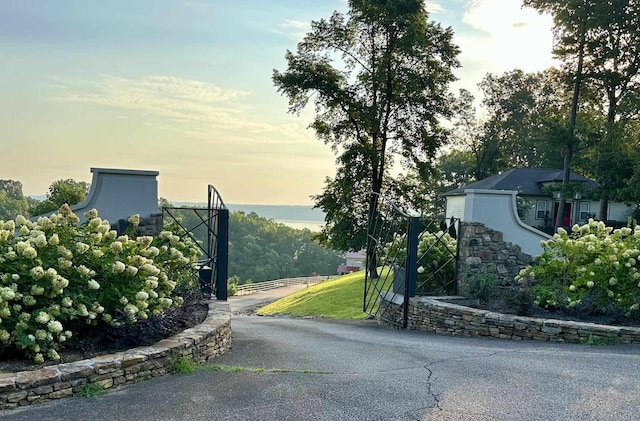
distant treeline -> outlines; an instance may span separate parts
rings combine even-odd
[[[253,212],[231,211],[229,215],[229,236],[228,277],[237,277],[238,283],[257,282],[292,277],[335,274],[338,266],[344,261],[341,253],[323,247],[313,240],[313,234],[309,229],[300,230],[289,227],[272,219],[266,218]],[[190,210],[175,210],[171,211],[178,216],[183,226],[190,230],[201,222],[196,213]],[[207,232],[204,225],[192,230],[196,240],[206,243]]]

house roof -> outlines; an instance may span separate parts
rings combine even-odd
[[[354,259],[361,259],[365,258],[365,254],[363,251],[359,251],[357,252],[349,252],[345,253],[345,258]]]
[[[546,183],[562,182],[563,169],[516,168],[501,173],[450,191],[445,193],[444,196],[462,195],[465,190],[474,189],[505,190],[513,190],[521,192],[522,195],[550,195],[542,191],[542,186]],[[595,182],[590,179],[574,173],[570,173],[570,181],[575,182],[582,182],[587,190],[595,187]]]

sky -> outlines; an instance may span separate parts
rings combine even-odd
[[[325,178],[335,174],[335,155],[307,126],[312,121],[312,108],[298,116],[287,113],[287,99],[277,92],[271,80],[273,69],[286,70],[285,51],[294,49],[310,27],[310,21],[329,17],[333,11],[347,12],[347,0],[0,0],[0,178],[21,181],[25,195],[44,195],[52,181],[69,178],[91,182],[90,167],[157,170],[159,195],[175,202],[205,202],[209,183],[217,187],[226,203],[311,205],[311,196],[322,192]],[[488,71],[497,75],[518,67],[529,73],[552,66],[552,19],[521,7],[521,0],[429,0],[426,4],[430,19],[453,29],[462,67],[455,72],[459,80],[450,87],[454,92],[463,87],[477,93],[477,85]]]

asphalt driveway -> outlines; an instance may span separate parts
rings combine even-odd
[[[422,332],[400,331],[379,327],[372,321],[344,322],[235,315],[232,321],[234,348],[214,362],[226,366],[226,371],[202,371],[192,374],[167,376],[120,388],[96,398],[72,398],[0,413],[0,417],[18,420],[422,420],[638,420],[640,405],[640,346],[589,347],[580,345],[550,344],[439,336]]]

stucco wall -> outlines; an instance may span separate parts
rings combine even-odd
[[[78,205],[72,206],[72,210],[83,220],[85,212],[93,208],[97,209],[101,218],[114,222],[120,219],[125,219],[134,214],[146,217],[158,211],[158,186],[157,181],[158,171],[129,170],[123,169],[91,168],[93,175],[90,191],[85,201]]]
[[[516,191],[472,190],[465,190],[464,214],[461,221],[482,223],[488,227],[503,233],[504,240],[520,246],[522,251],[532,256],[540,255],[542,251],[539,241],[551,238],[550,236],[522,222],[517,214],[516,205]],[[447,214],[445,217],[449,218],[453,215]]]

